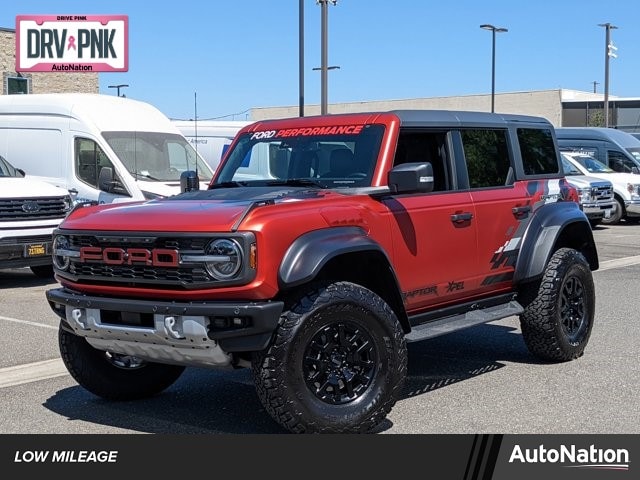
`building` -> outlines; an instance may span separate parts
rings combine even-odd
[[[495,94],[495,112],[541,116],[547,119],[555,126],[604,126],[604,95],[567,89],[499,93]],[[485,111],[491,111],[491,94],[461,96],[403,99],[339,103],[327,105],[330,114],[370,111],[384,111],[398,109],[431,109]],[[609,95],[609,126],[627,131],[640,131],[640,98],[624,98]],[[251,120],[261,120],[271,118],[296,117],[299,113],[299,105],[294,106],[251,108],[250,113]],[[320,105],[305,105],[306,116],[316,115],[320,113]]]
[[[71,92],[88,93],[99,93],[99,81],[98,72],[77,73],[73,72],[37,72],[21,73],[15,71],[16,61],[16,29],[0,28],[0,71],[2,75],[2,87],[0,91],[1,95],[14,94],[59,93]]]

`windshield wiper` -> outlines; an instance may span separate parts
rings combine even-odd
[[[266,185],[273,186],[271,185],[278,186],[282,185],[289,186],[312,186],[320,188],[327,188],[326,186],[320,183],[310,179],[306,178],[292,178],[294,179],[273,180],[266,182]]]
[[[158,178],[154,177],[147,173],[147,174],[139,172],[129,172],[136,177],[145,179],[149,179],[155,181],[162,181]]]

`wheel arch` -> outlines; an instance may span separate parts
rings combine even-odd
[[[338,227],[312,231],[304,234],[296,239],[286,251],[278,271],[279,288],[284,292],[299,288],[314,281],[349,281],[370,289],[386,301],[395,313],[405,333],[410,332],[410,326],[395,273],[385,250],[359,227]]]
[[[581,252],[585,257],[592,271],[599,269],[599,260],[591,226],[585,214],[569,202],[565,203],[560,202],[551,208],[542,207],[536,212],[525,233],[519,255],[515,267],[514,282],[518,284],[536,280],[542,276],[546,266],[554,252],[563,247],[572,248]]]

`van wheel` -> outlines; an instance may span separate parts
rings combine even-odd
[[[619,223],[625,214],[624,207],[618,198],[615,198],[615,212],[608,218],[602,218],[602,224],[613,225]]]
[[[68,331],[62,324],[59,329],[59,346],[63,362],[70,374],[80,385],[93,394],[108,400],[132,400],[150,397],[166,389],[178,379],[184,370],[182,366],[169,365],[147,362],[136,357],[101,351],[94,348],[82,337]]]
[[[287,311],[282,314],[278,327],[268,348],[254,356],[253,371],[257,394],[268,413],[283,427],[294,433],[364,433],[376,426],[385,418],[396,402],[405,380],[407,368],[407,350],[403,331],[395,314],[384,300],[368,289],[349,282],[338,282],[311,289]]]
[[[524,340],[530,352],[542,360],[556,362],[564,362],[580,357],[583,353],[589,339],[593,325],[595,308],[595,290],[590,266],[580,251],[568,248],[561,248],[554,253],[547,266],[535,296],[530,303],[524,302],[525,308],[520,317],[521,327]]]

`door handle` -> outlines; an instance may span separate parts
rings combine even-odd
[[[452,222],[457,223],[461,223],[469,221],[473,218],[473,214],[469,212],[463,212],[465,213],[452,214],[451,217]]]
[[[531,207],[529,206],[521,206],[517,207],[513,207],[512,210],[513,215],[517,218],[522,218],[527,216],[531,211]]]

